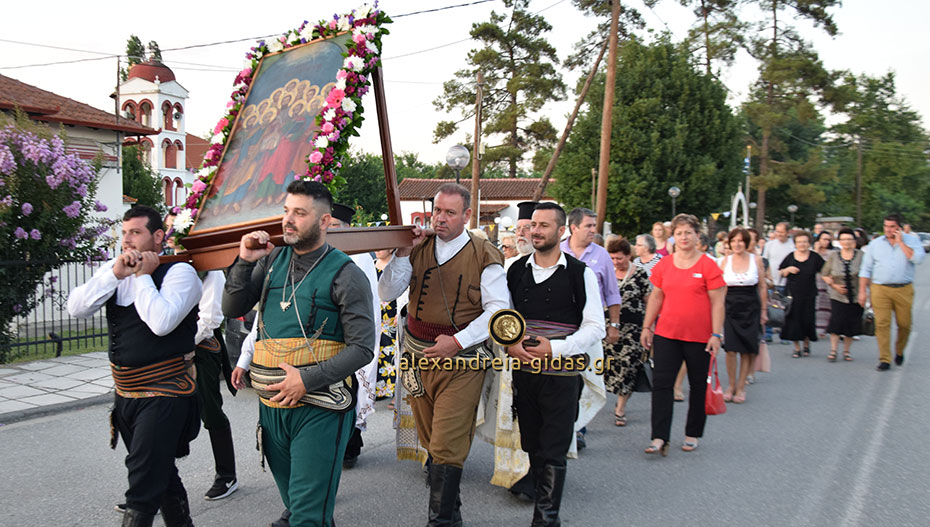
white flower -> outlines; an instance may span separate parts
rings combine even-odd
[[[313,37],[312,34],[314,28],[312,24],[307,24],[304,29],[300,32],[299,37],[307,40],[308,41],[312,40]]]
[[[243,62],[243,69],[245,69],[247,68],[251,69],[253,64],[251,59],[245,59]]]
[[[324,112],[323,117],[324,121],[332,121],[334,120],[336,116],[335,110],[334,108],[330,108]]]
[[[193,222],[190,209],[184,208],[179,212],[174,221],[173,227],[176,232],[180,232],[184,233],[190,228]]]
[[[375,34],[378,29],[374,26],[369,24],[367,25],[359,26],[355,28],[355,32],[362,34]]]
[[[350,98],[347,97],[343,99],[341,106],[345,112],[354,112],[357,108],[356,103]]]
[[[267,45],[269,52],[272,53],[278,52],[284,49],[283,43],[279,39],[275,39],[270,42]]]
[[[372,9],[371,5],[367,4],[363,4],[354,10],[355,17],[363,18],[367,17],[371,13]]]
[[[317,148],[321,148],[324,149],[328,147],[329,143],[328,139],[324,136],[319,136],[316,140],[314,144]]]
[[[206,179],[209,174],[216,168],[212,167],[204,167],[199,170],[195,175],[196,179]]]
[[[345,79],[340,79],[336,81],[335,85],[335,89],[341,90],[345,90],[346,87],[346,83]]]
[[[372,52],[378,55],[379,51],[374,41],[370,40],[366,40],[366,47]]]
[[[337,31],[348,31],[351,27],[348,16],[341,16],[337,22]]]
[[[218,143],[222,143],[224,140],[224,134],[220,133],[215,135],[211,138],[211,144]]]
[[[361,70],[364,65],[364,61],[360,57],[354,56],[349,56],[344,59],[343,69],[346,69],[357,72]]]

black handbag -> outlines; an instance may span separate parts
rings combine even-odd
[[[651,392],[653,384],[653,368],[652,359],[647,357],[642,363],[642,367],[638,370],[634,384],[633,391],[636,392]]]
[[[862,318],[861,329],[862,334],[868,336],[875,336],[875,323],[874,312],[871,306],[869,306],[864,309]]]
[[[790,311],[792,302],[792,297],[783,295],[774,289],[768,292],[767,318],[768,318],[766,325],[770,327],[783,327],[785,322],[785,318]]]

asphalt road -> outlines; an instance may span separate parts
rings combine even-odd
[[[853,345],[854,362],[827,363],[828,341],[814,343],[811,358],[791,359],[791,346],[772,344],[773,372],[758,375],[744,405],[729,405],[726,415],[710,417],[699,450],[686,454],[678,448],[683,438],[685,404],[676,404],[672,451],[666,459],[642,454],[649,441],[649,396],[636,393],[628,406],[628,427],[613,427],[613,396],[588,429],[588,448],[570,462],[561,517],[565,526],[628,525],[727,525],[818,526],[841,525],[924,526],[930,524],[930,457],[924,452],[930,432],[925,401],[930,400],[930,359],[925,343],[930,337],[930,265],[918,270],[914,328],[904,366],[878,373],[875,339],[865,337]],[[96,406],[0,427],[0,526],[117,526],[121,518],[111,507],[121,501],[126,479],[123,446],[109,450],[107,406]],[[358,467],[343,473],[335,514],[339,526],[425,525],[427,496],[424,475],[416,463],[395,461],[390,413],[381,401],[364,437],[366,443]],[[266,526],[283,508],[270,473],[261,471],[254,438],[258,402],[251,392],[225,400],[235,435],[241,489],[226,500],[208,503],[200,497],[213,481],[212,457],[206,432],[193,443],[191,456],[179,461],[182,478],[191,496],[194,521],[197,526]],[[463,514],[468,526],[529,525],[531,506],[490,485],[493,453],[490,444],[475,442],[463,476]]]

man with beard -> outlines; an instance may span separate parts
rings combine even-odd
[[[239,256],[230,269],[223,299],[223,312],[230,317],[242,316],[259,301],[254,355],[243,351],[232,377],[235,387],[244,388],[246,371],[260,397],[258,438],[290,518],[289,525],[330,527],[345,449],[355,421],[356,383],[354,372],[372,360],[374,323],[371,291],[364,273],[344,254],[324,241],[331,220],[332,198],[326,187],[317,182],[298,180],[288,184],[282,222],[286,247],[277,250],[269,241],[269,233],[259,230],[242,237]]]
[[[505,271],[515,261],[520,257],[533,253],[533,247],[530,235],[530,227],[532,215],[537,202],[529,201],[518,203],[518,218],[515,226],[516,242],[516,246],[519,256],[512,258],[508,258],[505,262]]]
[[[409,301],[403,353],[400,363],[400,376],[404,386],[412,396],[411,402],[418,438],[430,455],[428,526],[462,526],[459,490],[462,471],[475,431],[475,418],[485,374],[486,361],[492,357],[488,337],[488,323],[492,314],[509,305],[501,252],[491,243],[468,233],[464,227],[471,217],[470,192],[459,184],[445,184],[440,186],[434,199],[432,222],[434,233],[414,227],[414,247],[399,248],[385,269],[379,282],[381,301],[390,301],[398,297],[409,287]]]
[[[160,508],[166,527],[187,527],[192,525],[186,491],[177,471],[175,459],[189,454],[189,443],[199,432],[200,408],[196,397],[193,362],[197,324],[197,305],[201,297],[201,282],[193,268],[185,263],[159,264],[159,254],[165,235],[160,214],[152,208],[140,205],[129,209],[122,219],[122,254],[101,267],[88,282],[72,291],[68,300],[68,313],[77,318],[91,317],[104,305],[109,329],[109,356],[115,387],[115,404],[111,416],[111,446],[115,448],[117,430],[128,450],[125,462],[128,472],[129,487],[125,494],[124,527],[150,527],[155,514]]]
[[[532,218],[532,238],[535,254],[521,257],[507,272],[507,281],[514,307],[525,318],[527,335],[523,342],[508,347],[508,355],[520,361],[520,368],[513,371],[514,404],[519,422],[522,449],[528,453],[536,493],[532,526],[560,526],[559,511],[566,471],[566,458],[573,439],[574,423],[578,414],[578,404],[583,384],[581,373],[602,356],[600,342],[605,334],[598,282],[592,269],[559,248],[559,241],[565,230],[566,215],[563,209],[553,202],[536,205]]]

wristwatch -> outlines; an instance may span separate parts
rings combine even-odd
[[[616,329],[620,329],[620,324],[615,322],[609,322],[607,325]]]

